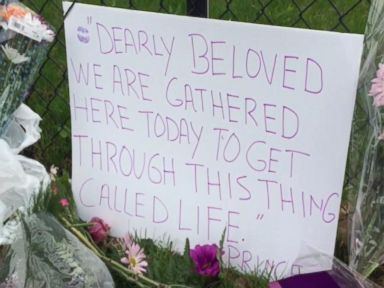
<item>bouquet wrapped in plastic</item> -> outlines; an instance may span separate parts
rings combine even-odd
[[[22,150],[34,143],[40,138],[39,116],[24,105],[20,105],[27,95],[28,90],[41,66],[46,59],[46,55],[55,35],[51,27],[38,15],[28,8],[17,1],[9,0],[0,0],[0,147],[0,240],[0,245],[4,244],[2,240],[5,229],[1,229],[4,221],[10,217],[20,206],[28,206],[33,194],[38,192],[42,184],[48,176],[43,166],[38,162],[19,155]]]
[[[75,288],[92,287],[114,287],[114,283],[110,274],[104,263],[93,253],[82,244],[76,237],[66,230],[54,217],[49,214],[43,213],[37,213],[23,219],[18,231],[18,235],[17,239],[5,253],[3,265],[0,265],[0,287],[71,287]]]
[[[349,191],[351,196],[351,205],[353,212],[350,242],[350,266],[365,276],[371,275],[375,269],[384,263],[384,239],[383,235],[384,227],[384,142],[383,125],[384,103],[384,30],[383,22],[384,8],[384,0],[373,0],[367,24],[365,44],[359,82],[359,87],[349,157],[349,164],[350,184]]]
[[[18,108],[25,98],[31,85],[32,85],[36,75],[44,61],[51,42],[53,41],[55,35],[52,28],[44,21],[44,19],[22,4],[14,1],[0,0],[0,138],[6,130],[13,112]]]

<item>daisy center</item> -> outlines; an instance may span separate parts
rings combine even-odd
[[[131,257],[129,261],[131,267],[133,268],[137,266],[138,262],[136,258],[137,257]]]

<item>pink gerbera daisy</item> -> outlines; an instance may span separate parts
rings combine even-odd
[[[129,236],[124,237],[125,242],[127,251],[125,251],[126,257],[125,257],[121,259],[121,263],[128,265],[128,268],[132,270],[134,272],[138,274],[142,274],[146,272],[146,268],[148,265],[145,254],[139,245],[133,242]]]
[[[374,98],[374,102],[373,102],[376,107],[384,106],[384,64],[380,63],[378,69],[376,73],[376,78],[375,78],[371,81],[372,83],[371,88],[369,92],[369,96],[373,96]]]

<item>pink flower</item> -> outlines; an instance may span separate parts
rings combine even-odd
[[[99,243],[105,240],[106,240],[107,237],[109,233],[110,228],[108,224],[107,224],[101,219],[97,217],[93,217],[88,223],[93,224],[88,227],[88,231],[90,234],[95,243]]]
[[[376,78],[375,78],[371,81],[372,83],[371,88],[368,95],[374,97],[374,100],[373,105],[377,107],[384,106],[384,64],[380,63],[378,69],[376,73]]]
[[[198,245],[193,249],[190,250],[190,255],[195,265],[196,271],[199,275],[207,277],[217,277],[220,273],[220,264],[218,258],[217,259],[218,248],[216,244],[210,245],[204,245],[202,246]]]
[[[269,288],[282,288],[282,286],[277,282],[272,282],[274,283],[270,283],[268,287]]]
[[[124,240],[124,244],[126,248],[127,249],[134,244],[134,240],[133,242],[132,237],[131,235],[127,233],[124,237],[123,240]]]
[[[121,263],[128,265],[128,268],[132,270],[134,272],[138,274],[141,274],[146,272],[146,268],[148,265],[145,254],[139,245],[133,242],[132,238],[128,235],[127,234],[124,238],[125,245],[126,247],[126,252],[125,250],[126,257],[125,257],[121,259]]]
[[[59,202],[61,206],[65,208],[68,207],[69,207],[70,203],[69,203],[68,199],[64,198],[61,198]]]

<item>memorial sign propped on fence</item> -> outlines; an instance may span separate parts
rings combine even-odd
[[[354,104],[363,37],[356,35],[192,18],[79,4],[75,4],[65,22],[72,122],[73,190],[81,217],[87,220],[94,216],[100,217],[110,224],[114,237],[135,231],[154,238],[170,236],[181,248],[188,237],[192,245],[218,242],[225,228],[225,260],[245,271],[272,269],[273,276],[279,277],[304,271],[305,267],[294,266],[293,262],[306,245],[333,255]]]

